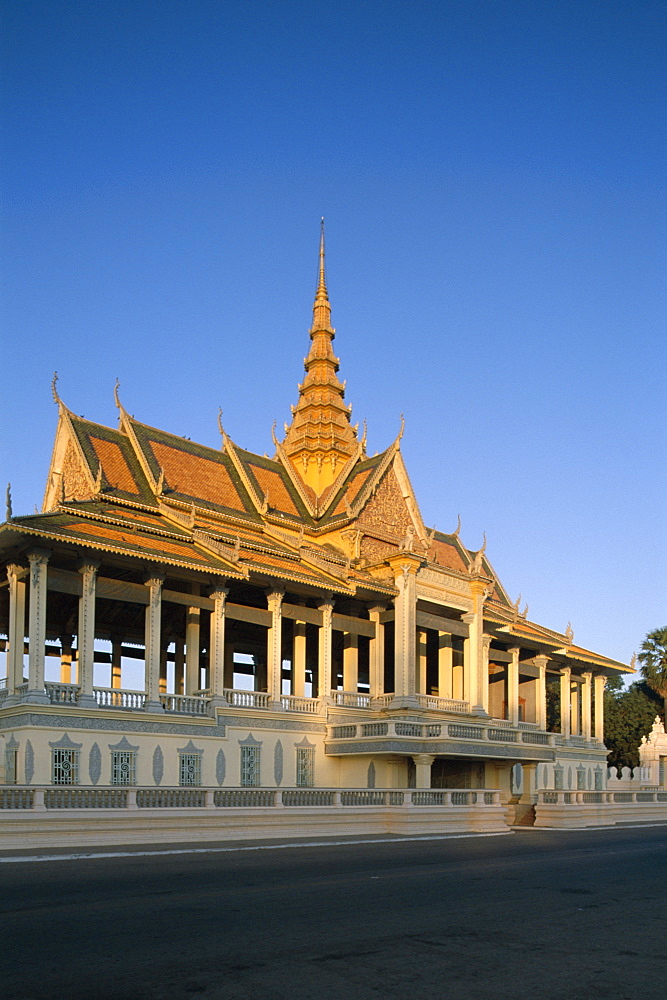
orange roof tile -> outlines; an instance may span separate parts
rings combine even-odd
[[[437,564],[444,567],[461,571],[466,571],[467,567],[459,551],[454,544],[448,543],[439,539],[435,538],[432,543],[429,553],[429,557],[432,561],[435,554]]]
[[[254,477],[267,498],[270,507],[297,516],[301,513],[294,502],[282,478],[278,473],[253,463],[248,463]]]
[[[332,513],[331,516],[346,512],[348,507],[352,505],[363,488],[371,474],[376,470],[372,467],[367,469],[363,469],[354,473],[339,501]]]
[[[163,469],[168,486],[175,491],[219,505],[244,511],[245,507],[224,464],[201,457],[151,439],[150,445],[158,465]]]
[[[119,445],[110,441],[90,435],[90,440],[97,456],[101,463],[104,476],[111,487],[127,493],[139,495],[140,491],[136,483]]]

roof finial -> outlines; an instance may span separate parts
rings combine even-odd
[[[53,398],[56,405],[60,405],[61,401],[57,391],[58,374],[57,371],[54,371],[51,386]]]
[[[114,398],[116,407],[120,410],[122,410],[122,405],[120,401],[119,394],[120,382],[117,377],[114,387]]]
[[[319,256],[318,283],[316,297],[322,296],[326,298],[327,294],[326,282],[325,263],[325,221],[323,216],[321,222]]]
[[[12,507],[11,488],[11,483],[8,483],[7,487],[6,496],[6,520],[9,521],[12,519],[13,515]]]

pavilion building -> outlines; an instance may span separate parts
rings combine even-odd
[[[0,588],[0,648],[5,650],[6,677],[0,690],[0,732],[4,740],[4,782],[45,790],[68,785],[82,789],[199,787],[218,793],[248,789],[496,789],[509,820],[530,809],[540,789],[603,791],[606,779],[603,713],[605,679],[630,668],[576,645],[570,628],[562,632],[532,622],[508,596],[482,549],[470,552],[455,532],[426,530],[402,457],[399,436],[386,450],[371,457],[351,420],[334,348],[322,236],[309,351],[291,422],[271,459],[241,449],[223,432],[219,450],[135,421],[116,396],[120,423],[115,430],[75,415],[53,390],[60,413],[41,514],[8,517],[0,533],[7,582]]]

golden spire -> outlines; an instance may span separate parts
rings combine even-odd
[[[325,258],[325,243],[324,216],[321,220],[319,255],[318,281],[313,310],[313,325],[311,329],[311,335],[318,330],[327,330],[333,332],[330,323],[331,310],[326,283]]]
[[[313,322],[310,330],[311,346],[305,362],[306,375],[299,388],[299,401],[293,412],[293,419],[283,443],[283,450],[304,482],[313,489],[318,496],[335,481],[345,465],[359,450],[356,434],[350,423],[350,408],[343,401],[345,388],[337,376],[339,365],[332,346],[335,331],[331,324],[331,310],[326,283],[324,222],[322,218],[320,231],[318,279],[313,308]]]

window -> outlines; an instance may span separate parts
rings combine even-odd
[[[260,783],[260,746],[255,746],[241,745],[241,786],[246,787],[258,787]]]
[[[53,749],[52,754],[52,783],[55,785],[71,785],[78,784],[79,776],[79,751],[74,749]]]
[[[297,756],[296,761],[296,783],[297,787],[314,787],[314,748],[310,747],[296,747]]]
[[[554,790],[564,790],[564,774],[562,768],[555,768],[554,773]]]
[[[585,768],[581,767],[577,769],[577,790],[586,790],[586,772]]]
[[[596,791],[603,791],[603,771],[595,769],[597,770],[594,773],[594,786]]]
[[[134,785],[136,782],[136,752],[132,751],[112,751],[111,760],[111,784],[116,785]]]
[[[201,785],[201,754],[197,753],[180,753],[179,782],[181,786]]]

